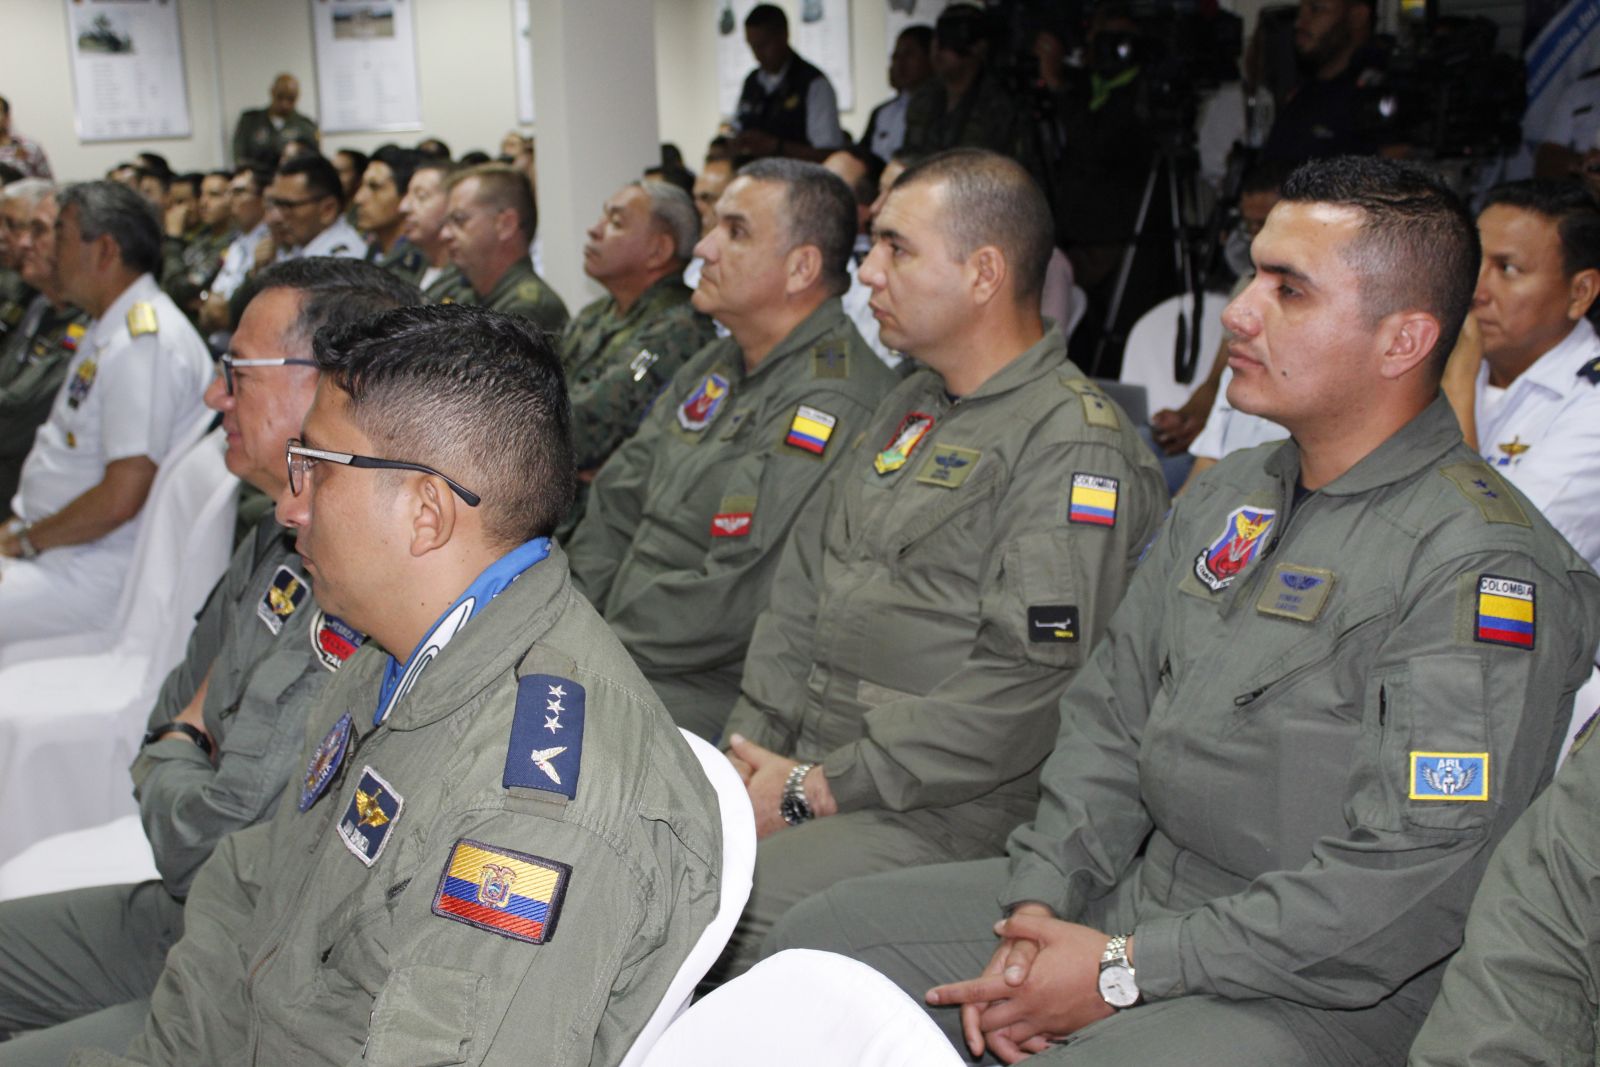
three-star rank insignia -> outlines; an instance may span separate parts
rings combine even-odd
[[[98,363],[92,358],[85,358],[77,366],[67,384],[67,407],[76,410],[88,397],[97,375]]]
[[[310,635],[312,648],[320,663],[330,671],[337,671],[365,641],[365,636],[338,618],[318,609],[311,622]]]
[[[935,420],[932,416],[915,411],[904,416],[895,432],[894,436],[874,458],[873,465],[877,474],[884,475],[899,470],[908,462],[910,456],[920,442],[934,426]]]
[[[274,575],[273,580],[257,605],[257,615],[275,636],[280,633],[285,622],[298,608],[308,595],[308,586],[303,578],[287,566],[280,565]]]
[[[380,856],[400,816],[404,802],[403,797],[368,764],[363,769],[350,802],[337,827],[337,832],[347,848],[369,868]]]
[[[554,675],[536,674],[519,678],[517,699],[502,781],[503,787],[534,789],[575,799],[580,775],[585,713],[585,689],[571,680]]]
[[[353,724],[352,716],[345,712],[319,743],[308,763],[303,780],[298,806],[300,812],[306,812],[323,793],[343,762]]]
[[[1466,753],[1411,751],[1409,799],[1427,801],[1487,801],[1489,797],[1489,753]]]
[[[159,329],[159,321],[154,308],[150,303],[141,301],[136,303],[129,309],[126,318],[130,336],[136,338],[145,334],[157,333]]]
[[[509,938],[533,944],[544,944],[552,938],[572,869],[568,864],[467,839],[459,839],[452,848],[432,904],[433,914]]]

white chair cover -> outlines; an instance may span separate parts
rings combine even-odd
[[[94,886],[143,882],[159,878],[151,850],[138,815],[131,814],[102,825],[58,835],[34,843],[0,867],[0,901]]]
[[[1203,310],[1199,323],[1201,339],[1194,375],[1189,383],[1179,383],[1174,376],[1174,349],[1180,310],[1185,314],[1190,330],[1194,330],[1193,299],[1188,293],[1166,299],[1143,315],[1131,330],[1124,352],[1120,381],[1146,387],[1150,413],[1180,407],[1209,374],[1224,334],[1220,316],[1228,301],[1224,294],[1204,293]]]
[[[883,975],[862,963],[833,953],[799,949],[780,952],[698,1002],[668,1028],[644,1062],[642,1067],[821,1067],[958,1067],[965,1062],[921,1007]]]

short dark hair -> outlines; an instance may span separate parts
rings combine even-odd
[[[119,183],[103,180],[73,184],[66,187],[58,197],[59,212],[64,215],[69,207],[76,207],[79,231],[84,241],[92,241],[109,234],[118,246],[122,263],[128,268],[141,273],[159,274],[162,264],[163,232],[154,207],[135,191]]]
[[[164,171],[157,169],[136,165],[135,168],[137,180],[141,182],[147,178],[156,180],[164,193],[169,191],[177,177],[169,171]]]
[[[1506,206],[1531,212],[1555,223],[1562,246],[1564,272],[1569,278],[1584,270],[1600,268],[1600,209],[1584,187],[1575,182],[1546,178],[1536,178],[1497,185],[1489,190],[1483,207]]]
[[[1400,310],[1420,309],[1436,317],[1441,331],[1432,356],[1432,369],[1439,375],[1453,347],[1476,288],[1481,251],[1476,226],[1465,205],[1441,180],[1418,167],[1376,157],[1343,156],[1308,162],[1295,169],[1281,188],[1283,202],[1325,203],[1357,210],[1363,215],[1357,236],[1350,243],[1343,258],[1358,273],[1362,305],[1372,323]]]
[[[276,171],[276,177],[290,177],[296,175],[304,175],[308,193],[316,197],[334,196],[342,209],[345,202],[344,191],[337,171],[330,160],[320,155],[301,155],[281,164]]]
[[[1239,188],[1240,195],[1263,193],[1279,194],[1283,186],[1296,164],[1282,161],[1267,160],[1257,162],[1244,173]]]
[[[351,158],[355,172],[359,175],[370,161],[370,155],[357,149],[347,147],[338,149],[334,152],[334,156],[345,155]]]
[[[395,146],[384,146],[373,153],[369,160],[368,167],[373,162],[382,162],[390,169],[398,194],[404,195],[415,170],[424,157],[415,150],[402,148]]]
[[[393,309],[341,327],[319,330],[313,348],[325,378],[348,394],[352,416],[373,442],[400,459],[431,465],[481,496],[485,530],[492,539],[509,547],[551,533],[571,508],[576,481],[570,427],[570,409],[561,364],[549,335],[520,318],[470,306],[455,304]]]
[[[175,185],[182,184],[190,186],[194,195],[198,197],[200,190],[200,186],[205,176],[202,172],[186,172],[188,173],[177,174],[172,177],[171,184]]]
[[[1042,290],[1053,248],[1054,225],[1048,202],[1033,177],[1016,161],[986,149],[958,148],[938,153],[908,167],[892,186],[898,190],[923,181],[940,182],[945,193],[940,220],[954,256],[962,262],[986,244],[999,248],[1014,279],[1014,296],[1019,303],[1037,299]]]
[[[744,21],[744,28],[768,30],[784,33],[788,33],[788,19],[783,9],[772,3],[761,3],[751,8]]]
[[[784,158],[773,157],[757,160],[739,169],[736,176],[756,181],[775,182],[786,186],[786,227],[790,249],[811,244],[819,249],[822,262],[822,282],[830,295],[842,295],[849,287],[848,263],[857,230],[856,202],[849,188],[843,180],[819,164]]]
[[[274,264],[245,282],[242,304],[246,304],[262,292],[280,288],[296,290],[302,294],[300,310],[293,328],[293,334],[309,347],[317,331],[325,326],[339,327],[392,308],[422,304],[422,296],[418,289],[391,272],[366,261],[342,257],[311,256],[293,259]]]
[[[274,169],[256,162],[248,162],[235,167],[230,177],[236,177],[242,173],[249,173],[254,187],[257,194],[262,194],[274,178]]]
[[[525,240],[531,240],[537,230],[537,206],[531,183],[524,172],[508,164],[496,163],[485,163],[454,171],[448,179],[447,187],[452,190],[461,183],[472,178],[479,178],[478,199],[490,205],[496,212],[510,208],[516,212],[521,233]]]
[[[423,157],[432,160],[442,160],[448,162],[452,156],[448,144],[436,137],[428,137],[421,141],[415,146],[415,150]]]
[[[925,52],[931,52],[934,39],[934,30],[932,26],[925,24],[915,24],[905,27],[899,34],[896,40],[907,39],[918,46]]]
[[[492,161],[487,152],[480,150],[470,150],[462,155],[456,162],[458,166],[464,167],[482,165]]]
[[[151,151],[141,151],[136,154],[137,165],[148,171],[158,172],[169,178],[173,177],[174,172],[169,162],[164,155]]]

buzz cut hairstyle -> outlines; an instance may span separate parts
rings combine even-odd
[[[772,3],[760,3],[751,9],[744,20],[744,26],[746,30],[754,28],[784,33],[788,32],[788,18],[782,8]]]
[[[938,182],[945,193],[939,216],[950,251],[958,262],[963,262],[985,245],[999,248],[1013,279],[1013,295],[1019,304],[1038,301],[1054,248],[1054,222],[1047,200],[1033,177],[1016,161],[987,149],[959,148],[937,153],[907,167],[891,188],[898,191],[921,182]]]
[[[537,206],[532,186],[526,174],[512,165],[495,162],[488,162],[453,171],[447,180],[447,191],[472,178],[478,178],[477,201],[491,206],[495,212],[511,208],[517,213],[520,233],[530,242],[537,231]]]
[[[397,307],[420,305],[423,301],[420,289],[373,263],[351,258],[315,256],[292,259],[275,264],[245,282],[243,304],[272,289],[292,289],[301,295],[299,311],[284,339],[309,352],[316,333],[324,327],[340,327]]]
[[[1564,272],[1568,279],[1585,270],[1600,269],[1600,208],[1584,187],[1576,182],[1547,178],[1535,178],[1499,184],[1490,189],[1485,200],[1484,211],[1493,206],[1512,207],[1538,215],[1554,223],[1561,241]]]
[[[644,178],[632,184],[645,192],[650,202],[650,216],[652,225],[672,239],[675,260],[686,263],[692,258],[694,247],[700,237],[700,217],[692,199],[683,189],[670,183]]]
[[[339,327],[323,327],[312,344],[323,378],[348,395],[351,416],[368,437],[389,455],[435,468],[480,495],[486,535],[506,549],[552,532],[571,509],[576,483],[569,402],[561,364],[550,335],[519,318],[468,305],[401,307]]]
[[[822,261],[821,282],[832,297],[844,294],[850,286],[848,266],[857,230],[857,204],[849,186],[839,177],[819,164],[771,156],[748,164],[738,170],[736,176],[754,181],[779,183],[785,187],[785,225],[788,241],[786,252],[805,245],[817,246]]]
[[[1293,170],[1281,189],[1283,203],[1322,203],[1356,210],[1362,217],[1358,232],[1343,252],[1343,260],[1358,274],[1361,302],[1371,324],[1399,311],[1422,310],[1435,317],[1441,330],[1429,363],[1436,377],[1441,375],[1472,301],[1479,270],[1481,248],[1475,222],[1465,205],[1440,179],[1418,167],[1375,157],[1344,156],[1308,162]]]

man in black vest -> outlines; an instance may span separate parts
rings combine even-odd
[[[751,9],[745,20],[745,38],[759,66],[744,81],[734,124],[739,133],[733,145],[740,159],[767,156],[785,156],[819,162],[844,142],[834,89],[824,74],[789,47],[787,15],[778,6],[763,3]]]

